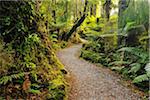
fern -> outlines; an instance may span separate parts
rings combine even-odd
[[[150,36],[143,36],[139,39],[140,43],[142,41],[146,41],[150,39]]]
[[[52,42],[57,42],[58,41],[57,38],[58,38],[57,34],[51,34],[49,37]]]
[[[116,65],[129,64],[130,64],[130,62],[124,61],[114,61],[115,62],[111,62],[109,65],[109,66]]]
[[[35,94],[41,94],[40,90],[30,89],[29,88],[29,92]]]
[[[12,82],[13,79],[18,79],[24,76],[24,73],[22,71],[21,73],[9,75],[10,76],[4,76],[1,78],[0,79],[0,84],[3,84],[4,85],[9,82]]]
[[[134,55],[141,58],[142,60],[146,60],[148,58],[148,54],[142,50],[138,48],[134,47],[124,47],[120,49],[119,48],[118,52],[123,51],[125,51]]]
[[[135,73],[141,69],[141,64],[138,63],[134,63],[130,65],[131,67],[131,69],[127,72],[130,73]]]
[[[32,86],[30,87],[40,88],[40,86],[38,84],[34,83],[30,85]]]
[[[144,75],[140,75],[133,80],[133,83],[139,83],[144,81],[148,81],[149,79],[147,75],[148,74],[142,74]]]
[[[145,67],[146,73],[149,78],[150,78],[150,63],[148,63]]]
[[[127,23],[125,26],[125,29],[124,27],[121,35],[126,36],[127,36],[128,33],[127,33],[130,28],[131,30],[131,26],[135,25],[135,22],[134,21],[128,22]]]
[[[31,74],[31,75],[34,79],[36,82],[38,79],[37,72],[36,71],[32,71]]]
[[[150,77],[150,63],[148,63],[145,67],[145,69],[146,73],[142,75],[137,76],[133,81],[133,83],[139,83],[144,81],[148,81]]]
[[[121,72],[121,71],[124,67],[125,66],[121,67],[111,67],[111,69],[116,71]]]
[[[147,63],[145,67],[145,70],[148,72],[150,72],[150,63]]]
[[[95,63],[98,63],[102,57],[100,56],[103,54],[99,53],[96,53],[92,51],[84,50],[82,50],[82,54],[81,55],[84,59],[89,60]]]
[[[123,36],[127,36],[128,35],[128,31],[131,30],[135,29],[139,31],[144,32],[145,30],[145,29],[144,25],[135,25],[137,24],[133,21],[134,22],[127,22],[127,23],[124,29],[123,30],[122,34]],[[135,33],[134,32],[134,34],[135,34]]]

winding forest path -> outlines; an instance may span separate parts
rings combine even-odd
[[[114,73],[110,70],[102,67],[98,67],[95,65],[91,63],[79,58],[78,56],[81,48],[81,44],[79,45],[71,46],[71,47],[64,49],[58,52],[57,55],[62,63],[66,66],[65,67],[68,71],[71,77],[69,80],[71,86],[70,87],[69,100],[140,100],[140,99],[139,95],[135,93],[130,89],[126,86],[124,85],[120,82],[120,78]]]

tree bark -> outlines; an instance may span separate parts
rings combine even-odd
[[[103,6],[103,8],[105,11],[106,16],[107,20],[108,21],[109,21],[110,15],[110,13],[112,2],[111,0],[106,0]]]
[[[71,36],[76,30],[83,22],[85,19],[87,15],[86,12],[87,8],[88,0],[85,0],[85,4],[83,13],[82,17],[78,20],[76,24],[74,25],[73,26],[71,29],[66,35],[64,40],[67,41],[68,41]]]
[[[119,7],[118,20],[119,25],[118,26],[120,29],[122,27],[121,22],[123,14],[123,13],[127,7],[127,1],[125,0],[120,0],[119,3]]]
[[[121,22],[123,18],[123,13],[127,7],[127,1],[125,0],[119,0],[119,7],[118,20],[118,30],[121,30],[119,29],[124,27],[125,26],[121,24],[123,23]],[[118,46],[120,46],[124,40],[122,36],[121,37],[120,32],[118,32]]]
[[[54,8],[52,11],[52,15],[54,22],[55,25],[56,23],[56,10],[55,9],[57,8]],[[56,6],[56,0],[52,0],[54,7],[57,7]]]

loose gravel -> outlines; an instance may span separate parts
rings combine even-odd
[[[70,90],[68,98],[70,100],[141,100],[140,96],[136,93],[135,93],[128,87],[121,84],[121,80],[115,73],[110,70],[103,67],[99,67],[89,62],[79,58],[78,56],[80,52],[80,50],[82,46],[80,43],[79,45],[75,45],[68,48],[62,50],[57,53],[57,55],[61,62],[62,62],[69,73],[71,77],[70,81],[69,79],[71,85],[70,86]]]

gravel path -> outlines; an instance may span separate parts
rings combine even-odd
[[[121,84],[120,79],[120,78],[111,71],[108,69],[102,67],[98,67],[95,65],[79,58],[78,55],[80,51],[81,45],[76,45],[62,50],[57,53],[57,55],[62,63],[63,63],[71,76],[71,79],[69,80],[71,85],[70,87],[69,100],[141,100],[138,94],[134,93],[127,87]]]

